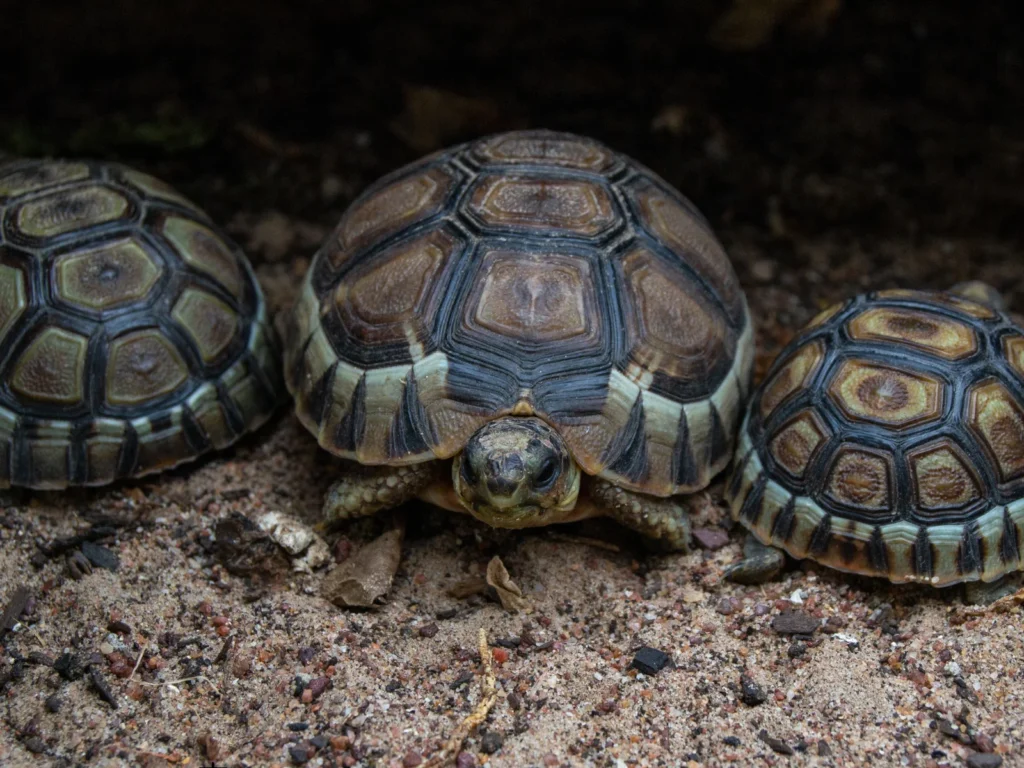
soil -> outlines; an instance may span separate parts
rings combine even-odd
[[[163,475],[96,491],[0,496],[0,612],[17,599],[0,658],[0,765],[278,765],[423,766],[484,696],[476,634],[485,629],[495,664],[497,700],[485,722],[464,744],[459,766],[980,765],[1024,765],[1024,641],[1016,602],[979,612],[965,607],[958,592],[896,587],[793,563],[779,581],[755,589],[723,582],[723,569],[739,556],[739,531],[723,545],[720,485],[694,501],[704,544],[689,555],[650,555],[608,524],[505,534],[420,506],[410,507],[401,565],[383,606],[344,612],[318,596],[327,569],[294,573],[283,555],[229,571],[214,534],[230,516],[282,511],[312,524],[337,467],[284,408],[272,423],[225,453]],[[0,149],[13,154],[87,155],[115,159],[163,177],[208,210],[246,246],[275,310],[288,305],[318,243],[356,193],[378,176],[433,149],[486,132],[526,125],[591,134],[653,168],[699,204],[731,254],[757,320],[761,372],[796,329],[823,306],[867,288],[945,286],[970,277],[990,281],[1024,311],[1021,211],[1024,207],[1024,49],[1015,7],[1007,2],[738,2],[755,14],[743,34],[722,32],[723,3],[453,3],[209,3],[181,0],[165,3],[19,3],[4,11],[6,58],[23,66],[1,68]],[[532,607],[512,615],[485,590],[457,598],[449,591],[481,578],[497,554]],[[340,561],[381,529],[374,522],[325,536]],[[84,544],[90,566],[69,570],[66,556]]]

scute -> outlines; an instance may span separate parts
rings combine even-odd
[[[75,405],[84,399],[84,373],[88,338],[64,328],[50,327],[42,329],[14,361],[10,376],[10,388],[23,398],[55,404]]]
[[[92,246],[61,255],[56,262],[56,289],[59,296],[68,303],[91,310],[103,310],[133,303],[144,299],[156,283],[162,272],[162,266],[148,254],[144,245],[135,239],[126,238],[98,246]]]
[[[440,167],[427,167],[417,172],[406,175],[381,187],[372,189],[350,207],[343,218],[326,251],[327,257],[336,268],[362,248],[438,213],[455,181],[455,175]]]
[[[537,415],[560,431],[583,470],[629,488],[660,495],[701,488],[728,462],[734,433],[751,380],[753,334],[742,293],[729,261],[700,215],[650,172],[591,139],[546,131],[522,131],[495,136],[435,154],[384,179],[355,202],[315,259],[292,317],[285,368],[300,420],[329,452],[368,464],[402,464],[453,456],[480,425],[509,413]]]
[[[1024,391],[1018,369],[1024,334],[996,309],[943,293],[897,290],[865,295],[831,308],[804,328],[782,354],[754,395],[735,455],[735,471],[726,488],[733,515],[765,542],[844,571],[939,586],[968,580],[990,581],[1023,566],[1020,542],[1024,529]],[[793,470],[814,466],[810,474]]]
[[[16,233],[24,237],[44,239],[68,233],[87,227],[112,222],[125,216],[130,210],[130,203],[124,194],[102,186],[92,186],[58,192],[26,202],[14,209],[13,216]]]
[[[5,206],[4,228],[10,249],[0,247],[0,487],[62,488],[79,485],[98,485],[180,464],[214,448],[223,448],[266,420],[283,395],[277,348],[259,288],[241,252],[201,212],[161,181],[121,166],[86,162],[22,161],[0,166],[0,194]]]
[[[852,420],[862,420],[902,428],[939,418],[943,404],[942,383],[931,376],[855,359],[844,361],[834,375],[828,390],[830,396],[839,408]]]
[[[157,329],[145,329],[125,334],[112,342],[108,354],[105,391],[107,402],[115,407],[133,405],[160,398],[172,392],[187,380],[189,375],[187,365],[173,344]]]
[[[15,267],[0,263],[0,343],[4,340],[7,333],[14,325],[27,308],[26,280],[23,271]]]
[[[469,209],[486,226],[547,230],[560,229],[568,236],[593,237],[609,227],[615,220],[610,198],[603,186],[585,180],[495,176],[479,178],[470,193]]]

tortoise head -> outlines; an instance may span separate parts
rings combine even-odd
[[[475,433],[453,463],[453,480],[455,491],[463,506],[481,521],[498,528],[522,528],[559,522],[569,516],[576,506],[580,485],[580,470],[559,434],[540,419],[532,417],[504,417],[488,423]]]

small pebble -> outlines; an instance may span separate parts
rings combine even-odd
[[[813,633],[819,626],[819,620],[800,610],[783,612],[772,620],[772,627],[778,634],[795,634],[808,635]]]
[[[306,722],[293,722],[286,725],[288,729],[294,732],[298,732],[307,730],[310,725]]]
[[[738,747],[742,745],[741,741],[738,737],[732,736],[727,736],[723,738],[723,743],[729,746]]]
[[[477,764],[475,756],[471,753],[466,751],[460,751],[457,756],[455,764],[457,768],[476,768]]]
[[[124,635],[131,634],[131,626],[120,620],[116,620],[109,623],[107,627],[108,631]]]
[[[56,693],[48,697],[45,701],[45,705],[48,711],[52,713],[58,713],[61,709],[64,702]]]
[[[733,597],[724,597],[716,604],[716,612],[723,615],[733,615],[740,607],[740,601]]]
[[[641,672],[648,675],[655,675],[670,664],[671,660],[669,656],[662,651],[648,646],[643,646],[637,651],[631,663],[631,666]]]
[[[692,531],[692,537],[702,548],[713,551],[720,549],[729,543],[729,538],[727,533],[719,528],[698,528]]]
[[[807,648],[806,644],[799,642],[791,644],[787,651],[787,655],[791,658],[795,659],[803,656],[807,653]]]
[[[437,612],[434,617],[440,620],[446,620],[454,618],[457,614],[457,608],[449,608]],[[469,754],[467,753],[459,753],[462,754]]]
[[[1000,768],[1003,763],[1003,758],[997,754],[974,752],[969,755],[967,759],[967,764],[968,768]]]
[[[828,757],[832,755],[831,749],[828,744],[825,740],[819,740],[817,744],[817,753],[819,757]]]
[[[767,731],[762,729],[758,734],[759,738],[771,748],[776,753],[790,756],[795,754],[794,749],[780,739],[770,736]]]
[[[740,679],[741,697],[742,702],[749,706],[756,706],[764,703],[767,699],[767,695],[761,686],[756,683],[749,675],[743,674]]]
[[[306,747],[302,746],[293,746],[288,749],[290,758],[294,764],[299,765],[305,764],[309,759],[310,755]]]
[[[403,768],[414,768],[422,764],[422,757],[418,752],[410,751],[405,754],[402,762]]]
[[[431,638],[437,635],[439,630],[437,623],[430,623],[419,628],[419,635],[426,638]]]
[[[117,571],[120,565],[119,559],[116,553],[104,546],[90,542],[83,542],[81,546],[81,552],[90,563],[95,567],[102,568],[111,571]]]
[[[493,754],[499,750],[503,744],[503,737],[501,733],[496,731],[489,730],[484,732],[481,738],[481,743],[480,750],[486,754]]]
[[[309,646],[300,648],[297,656],[301,664],[308,664],[313,659],[316,654],[316,650]]]

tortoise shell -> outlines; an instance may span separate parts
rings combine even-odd
[[[734,474],[727,488],[733,515],[765,543],[777,546],[797,558],[810,558],[837,569],[903,582],[918,581],[940,586],[962,581],[989,581],[1022,567],[1021,552],[1024,541],[1024,333],[1004,313],[950,294],[896,290],[870,294],[830,308],[813,320],[784,351],[753,398],[738,445]]]
[[[745,298],[726,254],[696,208],[656,175],[593,140],[563,133],[528,131],[496,135],[433,155],[381,180],[355,201],[314,259],[294,314],[284,367],[300,420],[329,452],[366,464],[408,464],[455,456],[480,426],[502,415],[537,415],[558,430],[583,470],[634,490],[660,495],[701,488],[728,463],[748,388],[752,358],[752,333]]]
[[[243,254],[198,209],[159,180],[122,166],[89,162],[13,161],[0,166],[0,487],[57,488],[101,484],[168,468],[215,448],[223,448],[267,418],[283,390],[275,342],[260,289]]]

